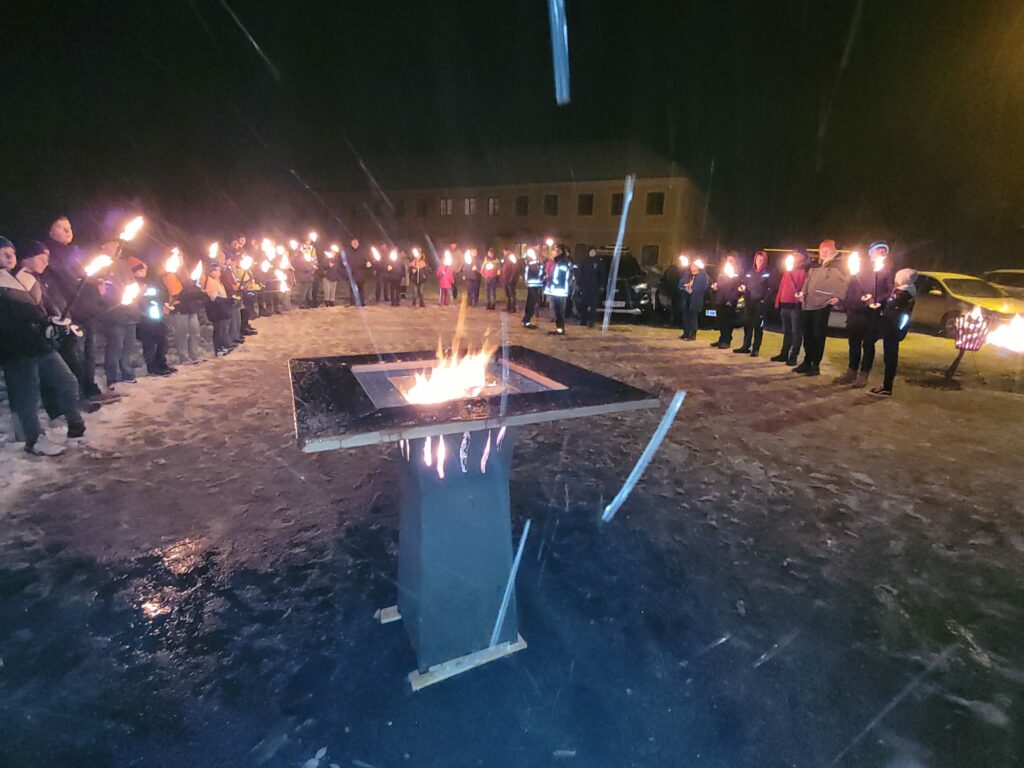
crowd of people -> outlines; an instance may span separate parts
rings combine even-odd
[[[522,250],[461,248],[454,241],[440,252],[350,241],[346,246],[321,246],[317,232],[283,243],[237,235],[225,244],[213,242],[204,257],[188,257],[177,246],[155,255],[132,252],[131,241],[144,220],[136,218],[118,238],[103,244],[92,258],[73,245],[74,233],[67,216],[53,220],[43,240],[28,240],[18,247],[0,235],[0,356],[10,408],[28,453],[50,456],[62,453],[65,445],[49,439],[39,420],[40,402],[51,420],[65,418],[69,441],[83,437],[86,426],[83,416],[125,396],[124,386],[137,382],[133,360],[139,343],[147,372],[155,376],[173,375],[179,366],[203,363],[202,329],[212,328],[213,355],[222,358],[257,333],[253,321],[293,308],[337,307],[346,291],[348,305],[425,306],[425,286],[436,281],[438,304],[449,307],[463,291],[467,306],[497,311],[501,291],[507,313],[519,313],[519,281],[526,287],[523,327],[535,330],[541,308],[550,306],[554,323],[551,334],[564,335],[567,315],[574,312],[580,325],[593,327],[607,279],[606,264],[593,249],[574,262],[566,245],[551,242]],[[874,394],[891,395],[900,339],[904,338],[913,306],[915,272],[891,269],[887,244],[873,243],[863,266],[857,253],[840,260],[834,241],[826,240],[811,257],[793,251],[777,266],[760,250],[745,270],[734,252],[727,254],[712,278],[702,261],[681,259],[673,309],[686,341],[695,340],[706,293],[712,292],[719,334],[711,346],[730,350],[735,327],[743,325],[743,341],[733,352],[759,356],[767,310],[773,302],[781,317],[783,336],[780,352],[771,358],[807,376],[819,375],[830,311],[837,307],[846,309],[850,368],[835,383],[864,388],[873,364],[876,342],[882,339],[886,374]],[[106,387],[99,387],[97,367],[102,367]]]
[[[868,247],[866,260],[856,251],[841,259],[834,240],[826,239],[809,255],[801,251],[788,252],[777,264],[772,264],[766,251],[757,251],[746,268],[735,252],[727,253],[712,278],[702,260],[682,257],[675,270],[680,273],[673,299],[673,315],[683,328],[682,340],[696,341],[699,318],[705,307],[705,297],[711,290],[718,337],[710,346],[757,357],[761,349],[766,316],[772,304],[778,311],[782,327],[782,348],[770,360],[790,366],[796,374],[819,376],[831,313],[837,309],[845,312],[849,350],[848,369],[834,380],[834,385],[865,388],[874,363],[876,343],[882,340],[884,365],[883,382],[869,391],[877,396],[891,396],[898,362],[899,345],[907,333],[914,304],[917,273],[911,269],[894,270],[888,244],[880,241]],[[743,329],[742,343],[733,349],[733,335],[737,326]]]

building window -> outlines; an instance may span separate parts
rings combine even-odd
[[[621,216],[623,209],[623,193],[612,193],[610,211],[611,215],[616,216]]]
[[[423,198],[419,198],[416,202],[416,217],[423,218],[427,216],[428,204],[427,200]]]
[[[549,216],[557,216],[558,214],[559,202],[557,194],[545,194],[543,200],[543,207],[544,215]]]
[[[395,218],[403,218],[405,215],[405,198],[397,198],[394,202],[394,214]]]
[[[439,216],[451,216],[453,208],[453,199],[449,197],[450,198],[439,198]]]
[[[657,245],[649,244],[642,246],[641,257],[641,265],[646,267],[655,266],[658,264],[660,252],[660,247]]]
[[[589,216],[593,215],[594,205],[594,194],[590,193],[578,194],[578,200],[577,213],[581,216]]]
[[[663,215],[664,211],[665,196],[665,192],[648,192],[646,198],[646,215]]]
[[[499,215],[500,211],[500,199],[497,197],[488,197],[488,216],[494,216]]]
[[[527,195],[518,195],[515,199],[515,212],[517,216],[524,216],[529,214],[529,199]]]
[[[476,211],[476,197],[465,197],[463,207],[465,216],[475,215]]]

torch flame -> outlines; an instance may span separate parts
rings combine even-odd
[[[286,256],[287,251],[283,245],[279,245],[274,248],[274,253],[279,256]]]
[[[248,271],[253,265],[253,261],[252,257],[248,255],[244,255],[239,261],[239,267],[244,271]]]
[[[282,292],[289,292],[288,279],[287,274],[281,269],[276,269],[274,273],[279,282],[279,290]]]
[[[697,258],[694,263],[698,268],[699,269],[703,270],[705,267],[705,265],[701,258]]]
[[[200,260],[190,274],[190,280],[198,284],[198,282],[202,276],[202,263]]]
[[[298,249],[299,245],[298,241],[295,239],[290,239],[288,243],[289,248],[294,251]]]
[[[208,255],[211,260],[216,260],[220,247],[218,242],[214,242],[210,244],[208,251]]]
[[[445,266],[451,266],[453,262],[453,258],[451,252],[446,250],[444,254],[443,262]]]
[[[261,243],[261,250],[264,255],[269,259],[273,259],[275,255],[275,251],[274,246],[272,242],[269,238],[264,238]]]
[[[125,306],[129,305],[136,300],[140,292],[140,288],[139,283],[133,282],[124,287],[122,294],[120,304]]]
[[[737,274],[735,267],[731,261],[727,261],[724,266],[723,270],[726,276],[730,278],[735,278]]]
[[[398,260],[398,252],[396,249],[392,249],[389,255],[390,260],[394,262]]]
[[[340,247],[339,245],[335,243],[330,246],[330,251],[331,251],[337,255],[340,251]]]
[[[260,266],[262,273],[268,273],[272,265],[271,260],[265,259],[261,262]]]
[[[318,233],[315,231],[310,231],[308,234],[308,239],[313,243],[317,242],[318,238]]]
[[[144,224],[144,218],[140,215],[129,221],[125,226],[119,237],[122,241],[127,242],[133,240],[141,229]]]
[[[513,254],[509,254],[508,258],[511,263],[515,264],[517,260],[515,255]]]
[[[853,250],[849,255],[847,260],[848,270],[851,276],[856,275],[860,272],[861,266],[861,258],[859,253]]]
[[[279,268],[283,270],[287,270],[291,269],[290,259],[286,252],[280,255]]]
[[[536,251],[532,248],[528,248],[526,254],[527,258],[531,260],[535,260],[536,258]]]
[[[681,267],[686,268],[689,266],[689,259],[686,255],[682,254],[679,257],[679,262]]]
[[[178,247],[173,247],[167,260],[164,269],[166,274],[174,274],[182,267],[182,261],[180,251]]]
[[[374,260],[379,261],[381,260],[381,255],[376,246],[371,246],[371,250]]]
[[[991,345],[1017,353],[1024,353],[1024,317],[1015,314],[1010,322],[997,327],[988,334],[987,341]]]
[[[92,277],[100,271],[112,265],[113,262],[110,256],[101,253],[89,262],[84,268],[84,272],[88,277]]]
[[[796,258],[795,254],[789,253],[785,258],[784,262],[786,271],[791,273],[795,267],[796,262]]]
[[[419,258],[420,255],[420,251],[417,246],[412,249],[412,253],[414,257]]]
[[[471,250],[467,249],[463,253],[464,262],[467,264],[471,264],[473,260],[473,256]]]
[[[547,237],[545,241],[545,245],[550,248],[554,245],[554,239],[550,237]]]
[[[874,272],[880,272],[884,268],[886,260],[884,255],[874,257],[873,262],[873,268]]]

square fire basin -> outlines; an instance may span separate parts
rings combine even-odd
[[[290,367],[298,445],[306,453],[474,431],[657,407],[659,400],[647,392],[523,346],[508,347],[509,376],[507,396],[498,391],[439,404],[415,405],[406,403],[398,386],[416,372],[428,370],[436,364],[436,352],[430,351],[292,359]],[[500,385],[503,375],[500,349],[494,356],[490,368]]]

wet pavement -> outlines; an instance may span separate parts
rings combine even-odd
[[[620,325],[606,335],[573,327],[565,340],[513,327],[512,340],[659,393],[690,392],[683,410],[643,480],[611,525],[598,523],[601,507],[614,496],[661,416],[654,411],[523,428],[512,469],[513,532],[533,520],[517,588],[524,652],[413,695],[404,677],[416,664],[400,624],[377,625],[371,614],[395,601],[398,450],[388,445],[305,456],[295,448],[287,369],[289,357],[435,347],[437,331],[454,328],[453,310],[370,307],[363,322],[348,308],[297,312],[260,321],[260,335],[226,359],[183,369],[176,377],[144,380],[90,423],[89,443],[54,463],[22,457],[12,445],[3,450],[5,471],[20,478],[3,490],[0,546],[0,766],[528,766],[1009,766],[1024,761],[1024,632],[1022,483],[1017,466],[1024,447],[1024,399],[1000,392],[937,392],[901,383],[891,403],[793,375],[769,362],[681,343],[670,330]],[[499,326],[496,312],[475,311],[468,325],[477,333]]]

